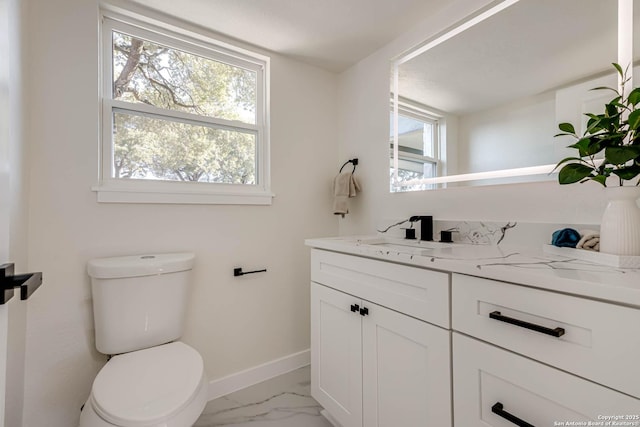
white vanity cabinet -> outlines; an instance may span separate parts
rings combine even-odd
[[[311,314],[312,396],[344,427],[451,426],[450,332],[446,329],[449,319],[449,274],[313,249],[312,254]],[[443,323],[445,328],[428,323],[423,318]],[[403,314],[411,311],[416,317]]]
[[[527,258],[514,252],[504,266],[494,263],[496,256],[506,259],[503,252],[481,247],[446,248],[422,257],[388,248],[368,248],[356,243],[352,249],[357,255],[313,247],[311,254],[311,346],[312,396],[344,427],[538,427],[580,425],[640,426],[640,312],[638,272],[593,267],[556,260],[565,270],[540,268],[540,258]]]
[[[640,334],[640,310],[628,307],[481,278],[452,274],[452,306],[454,415],[456,426],[553,426],[568,422],[603,422],[605,416],[620,415],[623,421],[640,424],[640,410]]]

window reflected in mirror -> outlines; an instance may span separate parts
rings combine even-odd
[[[442,129],[441,117],[428,110],[423,106],[405,101],[399,104],[398,119],[398,182],[391,186],[391,191],[416,191],[434,188],[434,184],[411,183],[418,180],[439,176],[446,167],[446,142],[441,139]],[[394,146],[393,110],[391,111],[390,122],[392,123],[390,135],[390,178],[394,178],[394,164],[393,160]]]

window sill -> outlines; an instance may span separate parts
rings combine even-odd
[[[114,187],[106,185],[93,186],[91,190],[97,193],[97,202],[102,203],[130,203],[153,204],[208,204],[231,205],[271,205],[274,194],[266,191],[251,189],[251,191],[226,192],[220,191],[189,191],[173,192],[169,191]]]

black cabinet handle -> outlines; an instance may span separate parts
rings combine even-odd
[[[520,320],[501,315],[501,311],[494,311],[489,314],[490,318],[507,323],[511,324],[555,337],[559,337],[565,334],[564,328],[557,327],[553,329]]]
[[[350,307],[351,312],[358,312],[359,310],[359,305],[355,304],[352,304]]]
[[[497,402],[491,408],[492,412],[503,418],[520,427],[536,427],[531,424],[515,416],[504,410],[503,403]]]
[[[368,308],[364,307],[362,308],[361,308],[359,312],[360,312],[360,315],[365,316],[369,314]]]

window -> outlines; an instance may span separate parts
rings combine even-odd
[[[268,58],[237,49],[187,31],[162,28],[107,12],[102,19],[102,142],[101,183],[96,189],[99,201],[124,202],[270,204],[268,124],[267,120]]]
[[[393,128],[390,135],[391,145],[390,174],[392,178],[391,191],[414,191],[432,188],[431,184],[402,184],[407,181],[438,177],[443,167],[439,128],[439,118],[405,102],[398,105],[398,183],[393,184],[394,167],[393,156],[393,136],[394,132]],[[390,123],[394,123],[392,111]]]

